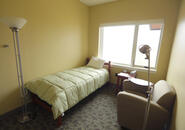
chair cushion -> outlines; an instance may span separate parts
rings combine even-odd
[[[163,80],[158,81],[154,86],[154,89],[153,96],[152,100],[168,110],[170,110],[174,102],[174,101],[176,94],[175,89],[167,84],[167,82]]]

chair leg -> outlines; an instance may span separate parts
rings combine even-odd
[[[62,124],[62,116],[59,116],[57,120],[57,125],[59,128]]]

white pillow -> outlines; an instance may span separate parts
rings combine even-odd
[[[103,68],[104,64],[105,61],[102,59],[96,57],[92,57],[88,64],[86,65],[88,66],[100,69],[101,68]]]

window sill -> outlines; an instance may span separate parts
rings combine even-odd
[[[139,67],[133,67],[128,65],[124,65],[120,64],[112,63],[112,67],[114,68],[118,68],[130,70],[130,71],[134,70],[142,72],[148,72],[148,69],[147,68]],[[153,69],[150,69],[151,74],[152,73],[156,73],[157,71],[158,70],[151,68]]]

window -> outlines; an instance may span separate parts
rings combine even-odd
[[[108,26],[110,25],[105,25],[100,27],[100,34],[99,53],[99,57],[103,58],[103,59],[112,61],[114,63],[112,64],[124,65],[132,67],[143,67],[148,65],[147,59],[146,61],[145,59],[145,55],[139,52],[139,47],[143,44],[148,44],[151,48],[151,53],[150,51],[151,59],[151,68],[156,69],[159,52],[160,45],[162,32],[163,30],[163,23],[161,22],[156,22],[154,23],[147,23],[123,24]]]

